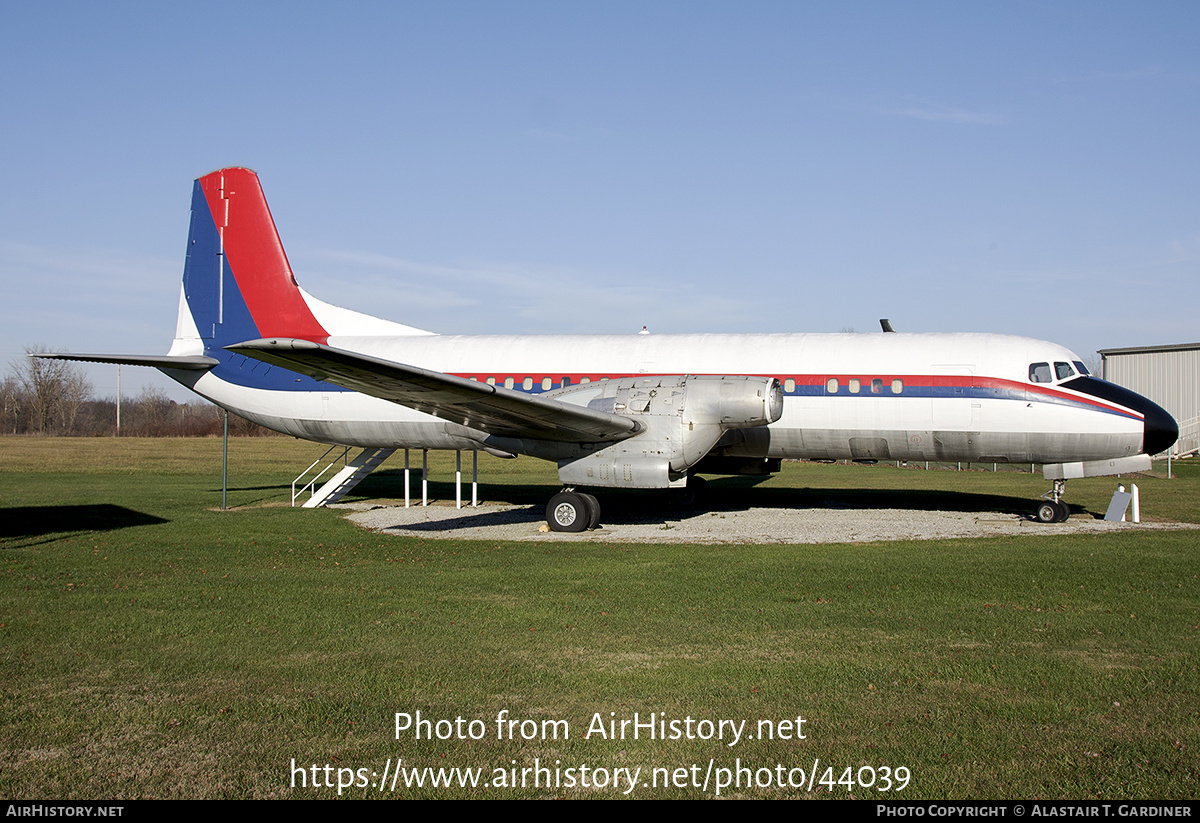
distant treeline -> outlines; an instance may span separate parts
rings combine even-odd
[[[3,414],[0,432],[10,435],[110,436],[117,434],[117,403],[115,398],[96,399],[92,395],[93,388],[79,368],[69,362],[25,357],[13,361],[0,386]],[[181,404],[172,400],[160,389],[144,388],[138,396],[120,398],[120,435],[125,436],[158,437],[200,437],[221,435],[223,428],[223,410],[201,400]],[[229,418],[229,433],[236,436],[262,436],[276,433],[231,414]],[[30,353],[48,351],[43,347],[32,347],[25,350]]]

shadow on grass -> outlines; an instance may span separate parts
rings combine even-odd
[[[604,521],[615,525],[652,523],[687,512],[731,513],[759,509],[903,510],[975,513],[994,512],[1031,517],[1036,502],[1025,498],[999,495],[920,490],[874,490],[810,488],[806,489],[756,489],[744,486],[724,486],[713,482],[707,505],[693,509],[677,505],[668,493],[638,493],[621,491],[598,495],[604,512]]]
[[[476,512],[468,507],[448,518],[424,522],[412,522],[390,526],[402,528],[404,532],[413,533],[429,532],[438,533],[447,531],[485,527],[510,526],[528,524],[532,525],[544,522],[544,508],[535,506],[522,506],[522,507],[497,511]],[[440,513],[446,513],[444,508]]]
[[[739,510],[752,507],[769,508],[860,509],[895,509],[921,511],[978,512],[995,512],[1019,514],[1030,514],[1034,509],[1037,501],[1030,498],[997,494],[940,490],[815,488],[785,489],[776,488],[756,489],[734,488],[727,491],[713,484],[712,508]]]
[[[163,524],[169,522],[165,519],[112,504],[93,504],[70,506],[32,506],[0,509],[0,538],[5,540],[92,531],[110,531],[133,526]]]

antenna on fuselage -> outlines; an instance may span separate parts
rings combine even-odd
[[[890,320],[885,318],[879,320],[881,325],[883,333],[895,333],[895,329],[894,329]]]

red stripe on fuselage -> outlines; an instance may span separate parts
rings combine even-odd
[[[199,179],[216,226],[221,234],[225,258],[262,338],[283,337],[299,338],[321,343],[327,342],[328,333],[315,318],[299,291],[256,174],[245,168],[226,168]]]
[[[1134,409],[1128,408],[1098,399],[1089,395],[1065,391],[1043,384],[1028,384],[997,378],[976,377],[974,385],[982,387],[995,388],[1008,388],[1021,387],[1030,392],[1094,407],[1109,412],[1132,418],[1140,421],[1144,419],[1144,415]]]
[[[1052,386],[984,376],[946,375],[881,374],[840,373],[836,374],[805,374],[753,375],[762,377],[775,376],[782,382],[791,379],[797,386],[824,387],[830,378],[838,379],[840,389],[852,378],[858,378],[865,388],[862,397],[867,397],[870,391],[869,387],[873,379],[882,379],[889,388],[888,396],[899,398],[905,394],[890,395],[890,383],[894,380],[901,380],[905,388],[986,388],[1006,390],[1021,390],[1030,392],[1035,400],[1041,395],[1048,399],[1071,402],[1140,421],[1145,417],[1138,411],[1100,400],[1092,396],[1059,390]],[[629,378],[647,378],[655,376],[650,374],[578,373],[574,374],[534,372],[511,373],[491,371],[459,372],[454,376],[485,381],[491,376],[496,385],[503,385],[506,379],[512,378],[515,390],[540,391],[543,378],[549,378],[554,389],[560,388],[565,377],[573,387],[582,384],[585,377],[588,382]],[[526,376],[532,379],[532,388],[527,390],[520,388]]]

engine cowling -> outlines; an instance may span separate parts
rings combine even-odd
[[[783,391],[779,380],[775,378],[728,376],[697,376],[684,378],[687,384],[687,415],[697,419],[716,422],[723,430],[764,426],[775,422],[782,416],[783,402]]]

